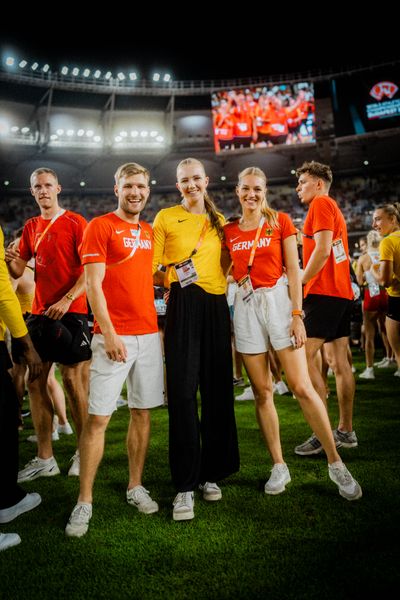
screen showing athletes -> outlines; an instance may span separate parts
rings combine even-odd
[[[265,148],[283,144],[290,144],[311,143],[315,142],[315,105],[313,84],[305,82],[293,84],[284,84],[250,88],[231,89],[212,94],[212,107],[215,149],[217,153],[227,151],[234,151],[247,148]]]

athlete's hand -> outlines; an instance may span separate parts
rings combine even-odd
[[[43,314],[47,316],[52,319],[57,320],[61,319],[67,312],[71,304],[71,300],[64,296],[63,298],[49,307]]]
[[[294,348],[296,349],[300,348],[305,344],[307,337],[304,324],[302,318],[299,316],[293,316],[291,325],[290,334],[294,338],[295,344]]]
[[[128,355],[126,347],[122,339],[115,333],[104,334],[105,349],[108,359],[119,362],[126,362],[127,357]]]

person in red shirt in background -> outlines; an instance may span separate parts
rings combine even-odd
[[[91,356],[84,277],[78,249],[87,223],[81,215],[61,208],[58,202],[58,194],[62,191],[57,175],[52,169],[44,167],[35,170],[30,177],[31,191],[39,207],[41,215],[28,220],[24,227],[18,250],[11,247],[6,250],[6,260],[10,274],[15,278],[21,277],[29,260],[35,258],[35,294],[32,306],[32,314],[27,320],[27,326],[35,347],[43,362],[43,369],[40,377],[29,384],[32,415],[38,442],[38,455],[19,472],[18,482],[29,481],[42,476],[53,476],[60,473],[52,448],[52,427],[54,410],[47,388],[48,375],[54,361],[59,363],[64,386],[79,440],[83,424],[87,416],[88,362]],[[79,476],[79,451],[73,455],[69,475]]]
[[[233,135],[233,144],[235,149],[252,147],[257,137],[255,118],[254,109],[249,108],[249,107],[245,100],[245,96],[242,91],[235,95],[235,103],[231,111],[234,120]]]
[[[217,153],[223,150],[232,148],[233,137],[234,119],[231,114],[230,105],[225,98],[221,98],[219,107],[213,111],[214,137],[215,143],[215,149]]]
[[[146,514],[157,512],[159,507],[142,485],[142,477],[150,436],[150,408],[163,405],[163,361],[154,298],[152,271],[153,251],[153,234],[151,225],[138,220],[150,193],[149,182],[150,174],[145,168],[135,163],[128,163],[119,167],[115,175],[114,192],[118,199],[118,207],[115,211],[93,219],[85,231],[81,252],[86,277],[88,298],[95,320],[92,344],[93,358],[90,373],[89,415],[83,431],[80,447],[81,457],[80,494],[65,530],[68,537],[81,537],[87,532],[92,514],[93,486],[97,470],[103,455],[105,432],[125,381],[127,385],[130,417],[127,439],[129,466],[129,481],[126,496],[127,502]]]
[[[271,345],[274,349],[286,374],[289,386],[298,400],[307,421],[318,432],[328,459],[330,479],[339,486],[339,494],[348,500],[356,500],[362,496],[361,488],[348,471],[337,452],[328,417],[323,402],[313,387],[308,372],[304,345],[306,337],[301,308],[302,299],[296,235],[297,231],[288,215],[275,211],[267,205],[266,175],[258,167],[249,167],[240,173],[237,192],[242,209],[242,219],[224,226],[225,246],[222,261],[226,269],[233,262],[232,274],[238,284],[234,307],[234,323],[236,346],[242,357],[254,392],[257,418],[263,436],[274,463],[270,477],[265,485],[265,493],[273,495],[282,493],[291,479],[288,467],[284,461],[281,448],[278,417],[273,400],[271,372],[265,354]]]
[[[296,172],[298,183],[296,190],[301,202],[309,208],[303,227],[303,261],[304,269],[302,280],[304,287],[304,298],[305,324],[307,335],[306,348],[308,367],[313,385],[326,405],[326,388],[318,365],[317,356],[324,343],[329,342],[330,352],[333,362],[332,366],[336,379],[336,387],[339,406],[339,425],[333,432],[338,447],[354,448],[359,444],[352,423],[355,382],[347,354],[350,331],[350,321],[354,296],[351,284],[347,228],[343,215],[334,199],[328,196],[333,177],[329,166],[312,161],[303,164]],[[322,444],[314,432],[308,440],[295,448],[295,453],[302,456],[322,453]]]

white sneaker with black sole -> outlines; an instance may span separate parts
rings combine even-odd
[[[178,521],[185,520],[189,520],[194,518],[194,495],[193,491],[187,491],[178,493],[173,502],[173,520]]]
[[[39,477],[49,477],[54,476],[60,474],[60,470],[54,456],[53,456],[48,459],[43,459],[36,457],[29,462],[18,474],[18,484],[26,481],[31,481]]]

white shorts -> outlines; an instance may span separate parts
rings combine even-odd
[[[91,344],[93,355],[90,372],[89,414],[105,416],[111,415],[114,411],[124,383],[127,382],[127,396],[129,408],[146,409],[154,408],[163,404],[164,381],[163,362],[160,337],[158,332],[144,335],[124,335],[120,336],[126,346],[128,355],[126,362],[116,362],[108,358],[104,349],[104,337],[100,334],[94,334]]]
[[[270,344],[277,351],[291,346],[290,335],[290,329],[292,318],[292,303],[289,297],[287,282],[286,278],[281,278],[273,288],[257,288],[249,303],[244,303],[238,292],[235,299],[233,320],[235,337],[235,346],[238,352],[249,354],[258,354],[268,351]]]

